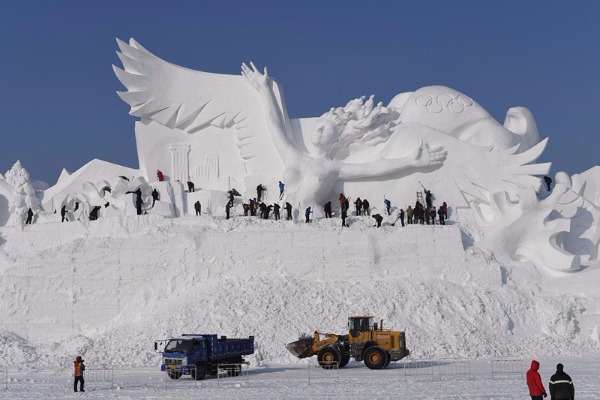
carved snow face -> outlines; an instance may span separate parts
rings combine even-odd
[[[312,144],[318,147],[327,147],[333,144],[337,140],[338,136],[336,132],[335,126],[333,122],[327,119],[323,118],[318,118],[313,128],[311,140]]]

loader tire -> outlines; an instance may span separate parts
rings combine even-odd
[[[350,354],[347,352],[341,354],[341,360],[339,366],[339,368],[343,368],[344,367],[349,363],[350,359]]]
[[[342,358],[339,351],[336,347],[328,346],[321,349],[318,354],[318,361],[320,366],[325,369],[330,369],[336,366],[339,368],[340,363]]]
[[[370,369],[381,369],[385,367],[388,358],[385,352],[381,347],[377,346],[372,346],[367,349],[364,354],[364,362],[366,366]]]
[[[391,360],[391,355],[389,351],[386,351],[385,354],[386,354],[387,360],[385,366],[386,367],[390,364]]]

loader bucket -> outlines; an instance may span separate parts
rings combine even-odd
[[[297,357],[301,359],[304,358],[309,357],[313,355],[312,351],[311,351],[313,343],[313,338],[304,338],[297,341],[293,342],[287,344],[286,347],[290,353]]]

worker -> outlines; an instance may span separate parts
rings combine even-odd
[[[84,387],[84,374],[85,368],[84,361],[79,354],[74,361],[74,392],[78,392],[77,388],[77,384],[79,381],[79,392],[85,392]]]

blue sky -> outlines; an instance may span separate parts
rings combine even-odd
[[[35,2],[3,0],[0,5],[0,172],[4,173],[19,158],[34,178],[54,183],[63,167],[73,172],[94,157],[137,168],[133,118],[115,92],[123,89],[110,66],[118,64],[116,37],[127,41],[131,36],[156,55],[181,66],[210,72],[238,74],[241,62],[250,60],[269,67],[270,73],[283,85],[290,117],[316,116],[355,97],[373,94],[385,104],[396,94],[435,84],[448,85],[472,97],[502,123],[508,107],[525,106],[534,113],[542,137],[551,137],[542,161],[553,161],[553,172],[564,170],[573,175],[599,163],[600,131],[597,120],[600,101],[600,1],[557,2],[553,1],[396,1],[97,1],[61,1]]]

